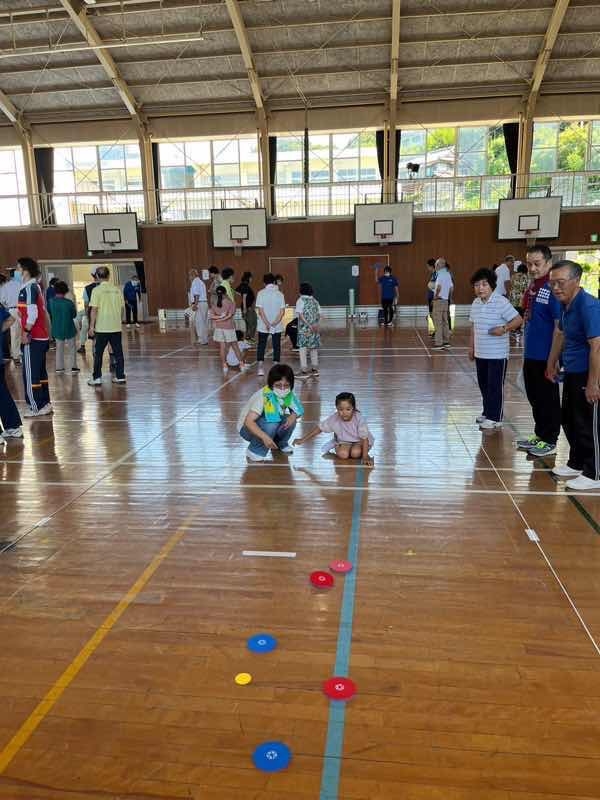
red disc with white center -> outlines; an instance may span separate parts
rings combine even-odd
[[[351,699],[356,694],[356,685],[352,680],[346,677],[332,677],[323,684],[323,691],[330,699],[343,701]]]
[[[334,585],[334,581],[333,576],[326,572],[320,571],[316,571],[310,574],[310,580],[312,585],[318,588],[330,588]]]
[[[351,562],[343,560],[336,560],[331,562],[329,566],[330,570],[337,573],[346,573],[350,572],[353,568],[353,564]]]

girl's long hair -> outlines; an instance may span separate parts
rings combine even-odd
[[[219,286],[216,288],[217,302],[217,307],[221,308],[223,304],[223,299],[226,293],[225,287]]]

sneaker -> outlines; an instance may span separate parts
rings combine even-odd
[[[294,450],[290,445],[286,445],[285,447],[281,448],[280,447],[280,452],[284,453],[285,454],[293,454]]]
[[[126,379],[125,377],[121,378],[114,377],[112,380],[113,383],[118,384],[124,384],[126,383]]]
[[[246,452],[246,456],[249,461],[254,462],[264,462],[267,460],[267,456],[261,456],[259,455],[254,453],[248,449]]]
[[[18,428],[10,429],[5,429],[0,435],[6,439],[11,438],[23,438],[22,428]]]
[[[63,368],[61,369],[56,369],[55,372],[58,373],[64,373],[65,371],[65,369]]]
[[[240,372],[245,372],[249,370],[249,365],[244,363],[241,363],[239,366]]]
[[[479,425],[482,430],[493,430],[502,428],[503,423],[500,421],[495,421],[486,419]]]
[[[451,346],[449,343],[448,344],[444,344],[443,347],[444,350],[450,350]]]
[[[529,451],[534,448],[540,443],[543,443],[535,434],[526,438],[516,440],[516,448]]]
[[[318,377],[320,374],[319,370],[315,368],[312,368],[311,372],[314,377]]]
[[[479,424],[483,423],[487,419],[485,415],[482,414],[477,417],[476,418],[476,423]]]
[[[92,378],[87,381],[88,386],[101,386],[102,384],[102,379],[100,378]]]
[[[311,376],[309,372],[305,371],[301,371],[301,372],[295,374],[295,378],[298,380],[303,381],[307,380]]]
[[[39,415],[46,415],[51,414],[53,413],[53,409],[52,405],[49,403],[42,407],[39,411]]]
[[[223,366],[222,371],[224,375],[228,374],[229,370],[229,367],[227,366]]]
[[[540,440],[534,447],[529,449],[528,454],[536,458],[541,457],[548,456],[552,455],[556,453],[556,444],[551,444]]]
[[[140,328],[140,324],[139,323],[135,323],[135,327],[138,328]]]
[[[129,329],[131,328],[131,324],[126,324],[126,328]]]
[[[29,418],[41,416],[41,410],[35,411],[33,409],[29,408],[23,412],[22,416],[25,418]]]
[[[437,351],[442,351],[446,348],[445,347],[444,345],[434,345],[432,348],[432,350]]]
[[[71,372],[80,372],[80,368],[77,367],[73,367],[71,370]]]
[[[566,483],[566,488],[581,491],[600,490],[600,480],[594,480],[582,475],[578,477],[570,480]]]
[[[566,465],[561,466],[555,466],[551,471],[554,476],[560,479],[568,480],[576,478],[581,475],[582,471],[574,469]]]
[[[265,372],[264,371],[264,366],[261,364],[258,365],[257,374],[259,377],[264,376]]]

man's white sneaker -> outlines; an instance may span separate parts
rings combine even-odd
[[[483,423],[487,418],[483,415],[478,415],[480,416],[476,417],[476,423],[479,424]]]
[[[87,381],[88,386],[101,386],[102,384],[102,379],[100,378],[92,378]]]
[[[246,452],[246,456],[249,461],[254,462],[264,462],[267,460],[267,456],[260,456],[254,453],[253,453],[248,449]]]
[[[53,413],[53,409],[52,405],[49,403],[42,407],[39,411],[39,415],[48,415]]]
[[[258,367],[257,372],[257,374],[259,377],[264,376],[265,372],[264,371],[264,367],[261,363]]]
[[[581,475],[581,470],[577,470],[565,465],[561,466],[555,466],[551,471],[554,476],[558,478],[566,480],[576,478]]]
[[[280,451],[285,454],[293,454],[294,452],[294,448],[289,445],[279,449],[281,450]]]
[[[13,429],[6,429],[2,432],[1,436],[6,439],[11,438],[17,439],[18,438],[23,438],[22,430],[20,427]]]
[[[594,480],[582,475],[578,477],[570,480],[566,484],[566,488],[574,490],[583,491],[600,490],[600,480]]]
[[[503,423],[499,421],[495,421],[486,419],[480,423],[480,429],[485,430],[491,430],[498,429],[502,428]]]
[[[112,377],[112,383],[119,384],[124,384],[126,383],[126,379],[125,377],[121,378],[114,377],[113,379]]]
[[[37,417],[42,415],[41,410],[34,411],[33,409],[29,408],[23,412],[22,416],[25,418],[30,418]]]

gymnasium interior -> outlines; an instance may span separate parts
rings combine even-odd
[[[83,337],[77,372],[57,373],[53,346],[46,356],[53,413],[24,420],[22,438],[0,443],[0,799],[15,800],[598,800],[600,788],[600,493],[569,491],[551,471],[570,456],[564,432],[550,457],[533,459],[514,444],[532,431],[532,411],[520,381],[524,345],[511,336],[501,428],[480,431],[481,400],[470,350],[471,276],[541,244],[582,267],[581,288],[598,298],[600,273],[600,3],[594,0],[4,0],[0,1],[0,271],[8,275],[22,256],[39,262],[43,287],[54,277],[66,282],[78,312],[96,269],[108,266],[112,287],[139,280],[139,326],[122,327],[127,384],[112,383],[106,354],[102,386],[91,386],[93,345]],[[244,370],[223,371],[216,343],[197,343],[190,309],[190,269],[208,285],[210,267],[251,273],[255,293],[268,273],[281,275],[286,325],[293,319],[301,284],[309,282],[321,307],[319,373],[294,384],[303,408],[297,434],[303,436],[336,411],[335,396],[350,391],[373,436],[372,465],[323,453],[324,436],[258,463],[249,462],[237,419],[250,397],[264,386],[251,342]],[[428,307],[428,259],[444,259],[452,271],[451,347],[435,350]],[[393,324],[379,325],[380,273],[387,265],[399,284]],[[7,358],[5,382],[21,413],[26,407],[21,366]],[[281,361],[299,373],[298,350],[284,337]]]

